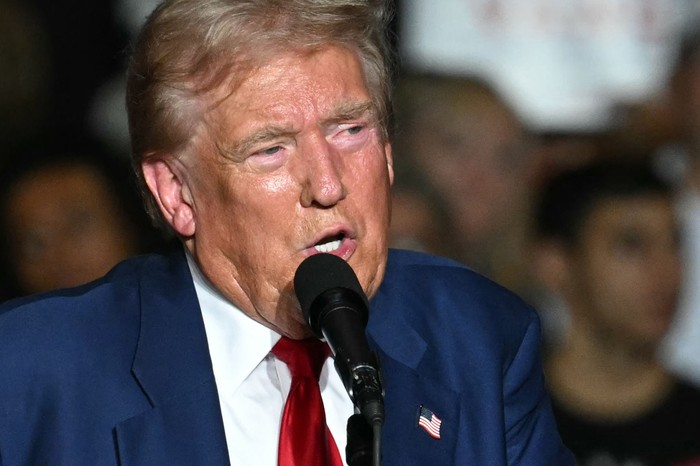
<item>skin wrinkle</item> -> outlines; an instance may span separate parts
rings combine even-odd
[[[383,277],[386,258],[390,187],[393,177],[390,146],[384,139],[357,55],[342,47],[328,47],[311,54],[288,53],[280,56],[269,66],[259,68],[236,86],[237,90],[206,117],[216,137],[179,158],[183,166],[182,189],[188,188],[192,201],[178,206],[192,212],[194,234],[184,237],[185,243],[212,284],[252,318],[282,334],[295,338],[308,337],[310,330],[303,320],[291,286],[294,272],[320,234],[342,228],[350,233],[340,251],[355,270],[366,292],[372,297]],[[270,140],[270,145],[255,145],[245,157],[226,157],[219,149],[236,147],[235,141],[258,141],[260,132],[269,135],[270,128],[289,130],[294,134]],[[377,209],[365,209],[370,204],[377,205]],[[278,146],[269,153],[260,152]]]
[[[267,125],[240,141],[229,143],[216,142],[217,149],[223,157],[235,163],[244,161],[247,156],[254,151],[255,146],[264,145],[267,141],[271,144],[274,140],[287,139],[294,140],[299,133],[299,129],[289,126]],[[333,127],[345,121],[357,120],[369,126],[379,124],[377,119],[374,104],[369,100],[365,102],[344,102],[331,112],[330,117],[321,122],[318,126],[328,132]],[[255,107],[238,107],[237,111],[252,111]],[[274,106],[266,110],[275,114]],[[301,105],[298,113],[305,111]],[[279,113],[284,115],[284,108]],[[318,111],[318,109],[309,109],[313,111]],[[309,93],[318,92],[313,90]]]
[[[225,142],[227,128],[221,126],[218,122],[223,120],[210,117],[216,109],[226,113],[226,108],[222,108],[224,103],[230,103],[230,99],[244,82],[252,75],[261,76],[257,85],[259,90],[263,91],[273,82],[276,71],[276,66],[259,57],[254,61],[249,58],[241,58],[234,64],[222,69],[229,69],[230,75],[228,79],[210,80],[213,82],[220,82],[224,83],[214,89],[211,84],[203,89],[212,103],[208,107],[209,113],[201,112],[205,115],[201,119],[212,132],[211,137],[223,154],[234,154],[233,159],[241,158],[243,154],[236,154],[240,151],[245,152],[244,148],[238,148],[245,145],[245,140],[237,143]],[[376,97],[370,93],[367,103],[342,102],[334,112],[336,120],[350,119],[366,111],[371,113],[373,122],[381,129],[382,138],[386,139],[387,135],[384,130],[383,122],[379,121]],[[317,60],[318,52],[330,46],[298,50],[298,54],[311,60]],[[263,56],[274,63],[274,56],[283,56],[289,52],[287,47],[280,49],[273,47]],[[332,48],[341,49],[360,56],[359,50],[353,45],[338,44]],[[366,66],[369,66],[363,60],[359,60],[362,78],[368,88]],[[240,112],[249,110],[250,102],[245,102],[249,107],[231,107],[228,112]],[[311,95],[318,93],[319,85],[314,88],[308,90]],[[294,131],[287,128],[278,131]],[[204,108],[202,103],[198,108]],[[196,88],[194,82],[191,87]]]

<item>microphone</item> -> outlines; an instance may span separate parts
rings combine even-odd
[[[384,418],[383,391],[381,383],[378,361],[375,354],[369,348],[365,334],[365,329],[368,319],[368,300],[354,272],[347,262],[340,258],[331,254],[322,253],[310,256],[301,263],[295,274],[294,281],[295,293],[301,305],[303,315],[317,337],[326,339],[335,357],[335,366],[351,399],[368,424],[377,430],[382,426]]]

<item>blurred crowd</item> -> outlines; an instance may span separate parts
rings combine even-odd
[[[400,65],[395,96],[394,156],[396,176],[392,217],[392,246],[446,255],[471,267],[522,296],[540,312],[546,345],[543,349],[547,379],[564,440],[585,466],[700,465],[700,201],[700,28],[690,28],[677,45],[664,91],[620,108],[613,123],[601,131],[542,132],[524,122],[493,83],[476,73],[442,73]],[[175,247],[172,238],[163,237],[146,220],[130,174],[122,79],[129,39],[153,4],[147,1],[0,0],[0,300],[85,283],[103,274],[126,256]]]
[[[32,0],[28,1],[0,0],[0,159],[0,300],[86,283],[106,273],[118,262],[131,255],[174,247],[173,239],[162,236],[148,221],[135,188],[130,165],[122,82],[130,36],[136,27],[135,21],[136,7],[150,2],[105,1],[101,2]]]

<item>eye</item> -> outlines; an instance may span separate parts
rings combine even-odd
[[[262,155],[274,155],[276,154],[282,149],[281,146],[274,146],[264,150],[257,152]]]
[[[646,243],[645,239],[642,234],[634,233],[627,233],[618,238],[617,244],[618,248],[628,251],[639,251],[643,250]]]
[[[265,172],[269,172],[275,170],[283,165],[289,153],[287,144],[277,144],[258,150],[254,150],[246,159],[247,166],[256,171]]]
[[[364,126],[358,125],[348,127],[346,131],[351,135],[355,135],[360,133],[364,128]]]
[[[616,254],[621,258],[629,259],[636,258],[641,258],[649,253],[651,240],[642,232],[636,231],[627,231],[625,232],[621,232],[614,241],[613,246]]]

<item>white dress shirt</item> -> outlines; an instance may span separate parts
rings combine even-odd
[[[285,402],[291,383],[291,375],[285,363],[277,359],[270,351],[281,335],[250,318],[218,292],[203,275],[188,253],[187,258],[202,313],[218,391],[231,466],[277,466],[280,425]],[[334,367],[332,358],[328,358],[323,368],[319,381],[328,425],[345,464],[346,427],[348,418],[354,413],[353,406]]]

